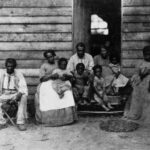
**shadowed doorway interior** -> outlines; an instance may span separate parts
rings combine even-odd
[[[79,42],[84,42],[86,45],[86,51],[93,55],[94,56],[99,53],[99,47],[107,41],[109,41],[110,45],[109,49],[110,53],[115,51],[120,57],[121,51],[121,0],[74,0],[74,4],[73,21],[73,38],[74,48],[75,50],[75,45]],[[108,34],[96,33],[93,34],[91,31],[91,26],[92,20],[91,22],[91,17],[94,13],[95,14],[102,20],[108,24],[107,29],[108,27]]]

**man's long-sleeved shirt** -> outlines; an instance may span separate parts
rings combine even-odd
[[[6,71],[7,70],[0,70],[0,95],[2,94],[3,90],[16,90],[16,91],[26,95],[28,95],[28,90],[27,85],[25,79],[23,75],[19,70],[15,70],[13,74],[9,75]]]
[[[70,59],[68,63],[67,68],[69,71],[73,71],[73,73],[76,69],[76,65],[79,63],[83,63],[85,66],[85,70],[90,71],[92,71],[92,69],[94,65],[93,57],[89,54],[87,53],[85,53],[83,58],[79,58],[77,54],[74,54]]]

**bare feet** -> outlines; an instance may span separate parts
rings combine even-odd
[[[102,107],[107,111],[109,111],[111,109],[109,108],[103,104]]]
[[[18,124],[18,128],[20,131],[24,131],[27,130],[26,125],[24,124]]]
[[[107,106],[109,109],[113,109],[114,107],[109,103],[108,102]]]

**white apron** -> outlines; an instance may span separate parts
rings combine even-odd
[[[39,95],[40,109],[41,111],[45,111],[57,109],[67,108],[68,107],[75,106],[75,104],[73,96],[72,91],[69,90],[64,93],[64,97],[60,99],[58,95],[52,87],[52,82],[54,81],[50,80],[46,82],[44,82],[42,83],[39,90],[40,91]]]

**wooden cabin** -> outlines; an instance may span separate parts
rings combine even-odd
[[[108,37],[113,42],[113,48],[117,51],[120,56],[121,63],[124,74],[131,76],[134,72],[135,65],[138,60],[142,59],[142,49],[145,45],[150,44],[150,0],[0,0],[0,67],[4,69],[4,63],[6,58],[11,57],[15,58],[18,63],[18,69],[21,69],[25,76],[28,84],[29,94],[28,102],[32,104],[36,88],[39,82],[38,72],[41,65],[44,60],[43,55],[43,51],[50,49],[56,50],[56,55],[69,58],[75,51],[75,47],[76,43],[81,41],[86,44],[87,51],[93,55],[97,54],[92,49],[92,45],[95,41],[98,43],[108,38],[106,37],[94,37],[90,32],[90,20],[91,14],[96,13],[100,15],[109,25],[110,33]]]

